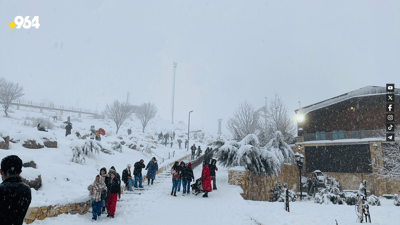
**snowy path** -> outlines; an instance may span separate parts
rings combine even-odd
[[[196,196],[192,194],[184,196],[182,196],[182,190],[178,192],[176,197],[170,195],[172,187],[172,178],[168,171],[158,174],[154,184],[149,186],[145,183],[142,184],[146,190],[142,191],[142,195],[132,194],[123,194],[117,204],[116,214],[114,219],[107,218],[104,214],[96,223],[105,224],[139,224],[143,225],[148,224],[174,224],[179,223],[202,224],[236,224],[257,225],[251,219],[247,210],[246,203],[240,195],[241,189],[227,184],[227,170],[220,169],[220,178],[217,173],[218,190],[209,193],[209,198],[203,198],[201,193]],[[73,224],[75,225],[91,223],[91,212],[84,215],[61,215],[55,218],[48,218],[42,221],[36,221],[32,224],[56,224],[60,225],[67,224]],[[194,170],[195,178],[200,177],[201,171],[200,166]]]
[[[281,202],[271,202],[246,201],[240,196],[241,188],[236,186],[228,185],[228,170],[218,165],[217,180],[218,191],[209,192],[209,198],[202,198],[200,193],[197,197],[193,195],[182,196],[182,190],[174,197],[170,195],[172,184],[171,177],[168,171],[157,175],[154,185],[143,184],[145,189],[141,195],[131,194],[123,194],[117,205],[115,219],[110,219],[104,216],[94,223],[115,225],[128,224],[152,225],[156,224],[165,225],[183,223],[193,225],[219,224],[228,225],[258,225],[252,218],[263,225],[298,225],[335,225],[335,218],[339,225],[356,225],[354,206],[340,205],[324,205],[316,204],[311,201],[305,202],[295,202],[290,204],[291,213],[285,211]],[[382,206],[374,206],[370,208],[371,213],[372,225],[390,225],[397,224],[393,218],[397,217],[400,208],[393,205],[393,200],[381,199]],[[68,225],[72,224],[76,225],[91,224],[91,212],[84,215],[63,215],[53,218],[48,218],[42,221],[36,220],[33,225]],[[200,177],[201,168],[200,166],[193,171],[196,178]]]

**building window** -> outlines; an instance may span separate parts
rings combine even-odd
[[[332,140],[335,140],[339,138],[338,132],[335,130],[333,131],[332,132]]]
[[[344,130],[339,130],[338,134],[338,138],[341,139],[345,139],[345,135]]]

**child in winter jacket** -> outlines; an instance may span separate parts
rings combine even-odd
[[[101,200],[101,193],[102,189],[108,190],[105,184],[101,178],[100,180],[100,175],[97,175],[94,182],[89,186],[90,190],[90,196],[92,203],[91,202],[92,210],[92,219],[93,221],[97,220],[98,217],[101,216],[102,201]]]

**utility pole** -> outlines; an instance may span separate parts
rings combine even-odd
[[[177,64],[175,61],[173,64],[174,69],[173,76],[173,80],[172,95],[172,125],[174,122],[174,103],[175,87],[175,73],[177,65]]]
[[[130,101],[130,92],[127,92],[127,97],[126,104],[129,105]]]
[[[190,146],[189,142],[190,143],[189,139],[190,141],[190,135],[189,137],[190,133],[190,113],[194,112],[193,111],[192,109],[189,113],[188,126],[188,137],[187,141],[188,139],[187,151],[189,151],[189,144]]]
[[[219,139],[221,135],[222,134],[221,129],[221,125],[222,119],[218,119],[218,134],[217,132]]]

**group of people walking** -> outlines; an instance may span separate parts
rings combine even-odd
[[[92,221],[94,221],[101,217],[101,214],[107,210],[107,217],[114,218],[116,209],[117,199],[121,199],[121,179],[120,175],[116,172],[115,167],[111,166],[108,173],[105,167],[100,169],[100,174],[96,176],[95,180],[92,184],[87,187],[90,192],[91,203],[92,209]],[[143,188],[142,183],[143,176],[142,175],[142,169],[148,170],[147,175],[148,185],[152,185],[155,178],[156,172],[158,169],[158,165],[155,157],[154,156],[145,169],[144,160],[142,159],[134,164],[134,168],[133,173],[134,177],[132,179],[131,166],[129,163],[126,169],[123,170],[122,175],[122,180],[125,184],[126,190],[133,191],[132,187],[137,188]]]
[[[190,149],[191,149],[191,160],[197,159],[202,154],[202,150],[200,145],[196,148],[195,144],[193,144]],[[204,155],[205,153],[205,159],[207,163],[208,165],[209,163],[209,161],[211,157],[211,154],[210,154],[213,149],[208,147],[207,146],[207,150],[206,148]]]
[[[176,196],[176,192],[179,192],[182,184],[183,196],[190,193],[191,182],[195,180],[193,172],[191,163],[190,162],[186,165],[184,161],[180,162],[176,161],[171,169],[172,179],[172,188],[171,195]],[[203,165],[201,178],[202,190],[204,193],[203,197],[208,197],[208,193],[213,190],[217,190],[216,183],[216,174],[215,171],[219,170],[216,166],[216,161],[217,160],[213,159],[210,165],[207,161],[203,161]],[[211,181],[213,181],[213,188],[211,188]]]

